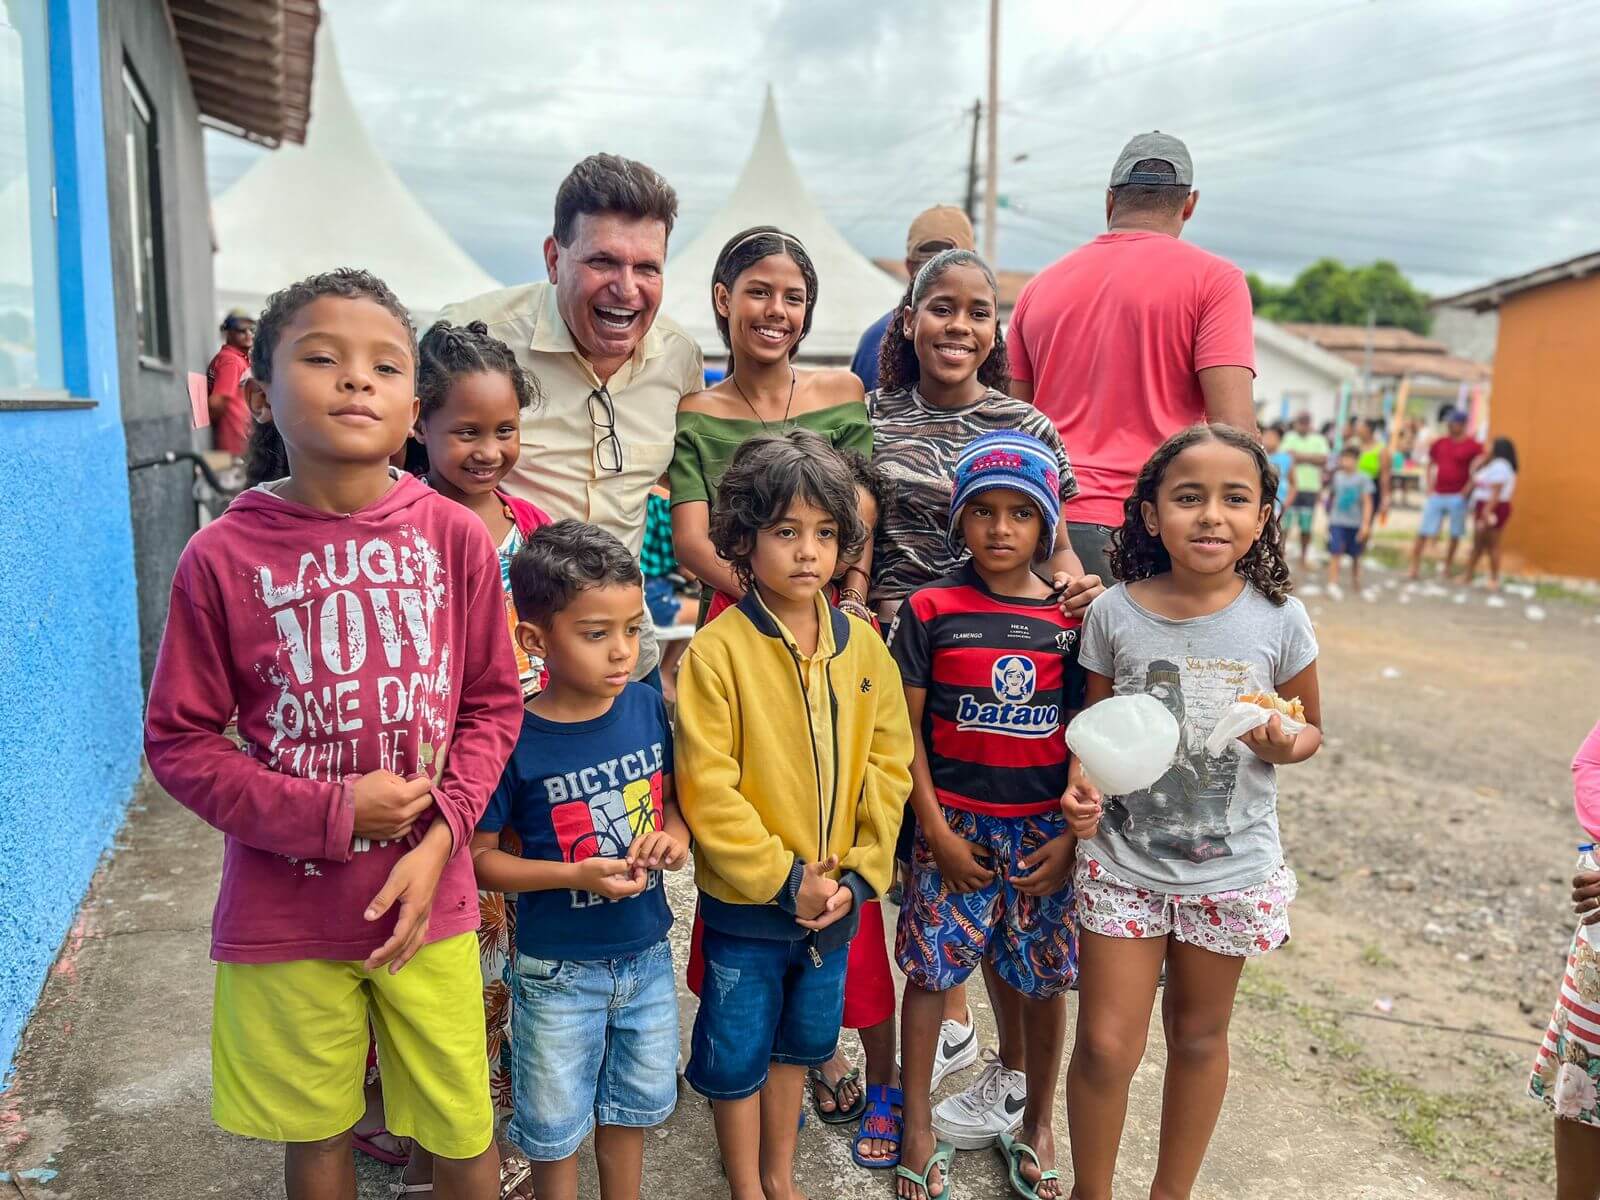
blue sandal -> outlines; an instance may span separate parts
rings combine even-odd
[[[866,1106],[861,1116],[852,1152],[852,1160],[860,1167],[871,1170],[897,1168],[900,1162],[898,1150],[903,1130],[903,1117],[892,1112],[895,1107],[904,1107],[902,1090],[884,1085],[869,1085],[866,1090]],[[872,1159],[861,1156],[861,1147],[867,1140],[879,1140],[892,1143],[896,1149],[893,1157],[886,1159]]]

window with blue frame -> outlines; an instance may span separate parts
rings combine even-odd
[[[26,399],[31,396],[60,394],[62,381],[54,178],[51,138],[48,44],[46,0],[0,0],[0,399]]]

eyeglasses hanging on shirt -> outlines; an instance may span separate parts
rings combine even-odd
[[[622,473],[622,457],[620,441],[615,431],[615,412],[607,387],[603,385],[589,393],[588,404],[591,422],[596,429],[606,431],[596,446],[597,464],[602,471],[613,473]]]

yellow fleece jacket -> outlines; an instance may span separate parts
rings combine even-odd
[[[821,624],[817,654],[805,661],[789,634],[753,592],[696,633],[678,669],[674,786],[680,809],[695,839],[696,885],[708,896],[733,905],[770,905],[784,888],[794,865],[840,855],[840,874],[853,871],[878,895],[890,885],[895,843],[911,783],[912,736],[898,669],[872,626],[817,599]]]

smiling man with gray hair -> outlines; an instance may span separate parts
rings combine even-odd
[[[1031,401],[1055,423],[1072,461],[1081,492],[1063,508],[1071,541],[1087,572],[1112,579],[1105,553],[1110,530],[1123,522],[1123,505],[1145,460],[1169,435],[1191,424],[1209,420],[1255,431],[1252,307],[1243,271],[1229,262],[1180,240],[1198,200],[1191,157],[1182,140],[1159,131],[1135,136],[1118,155],[1105,197],[1108,231],[1045,269],[1026,285],[1018,299],[1008,334],[1013,396]]]

